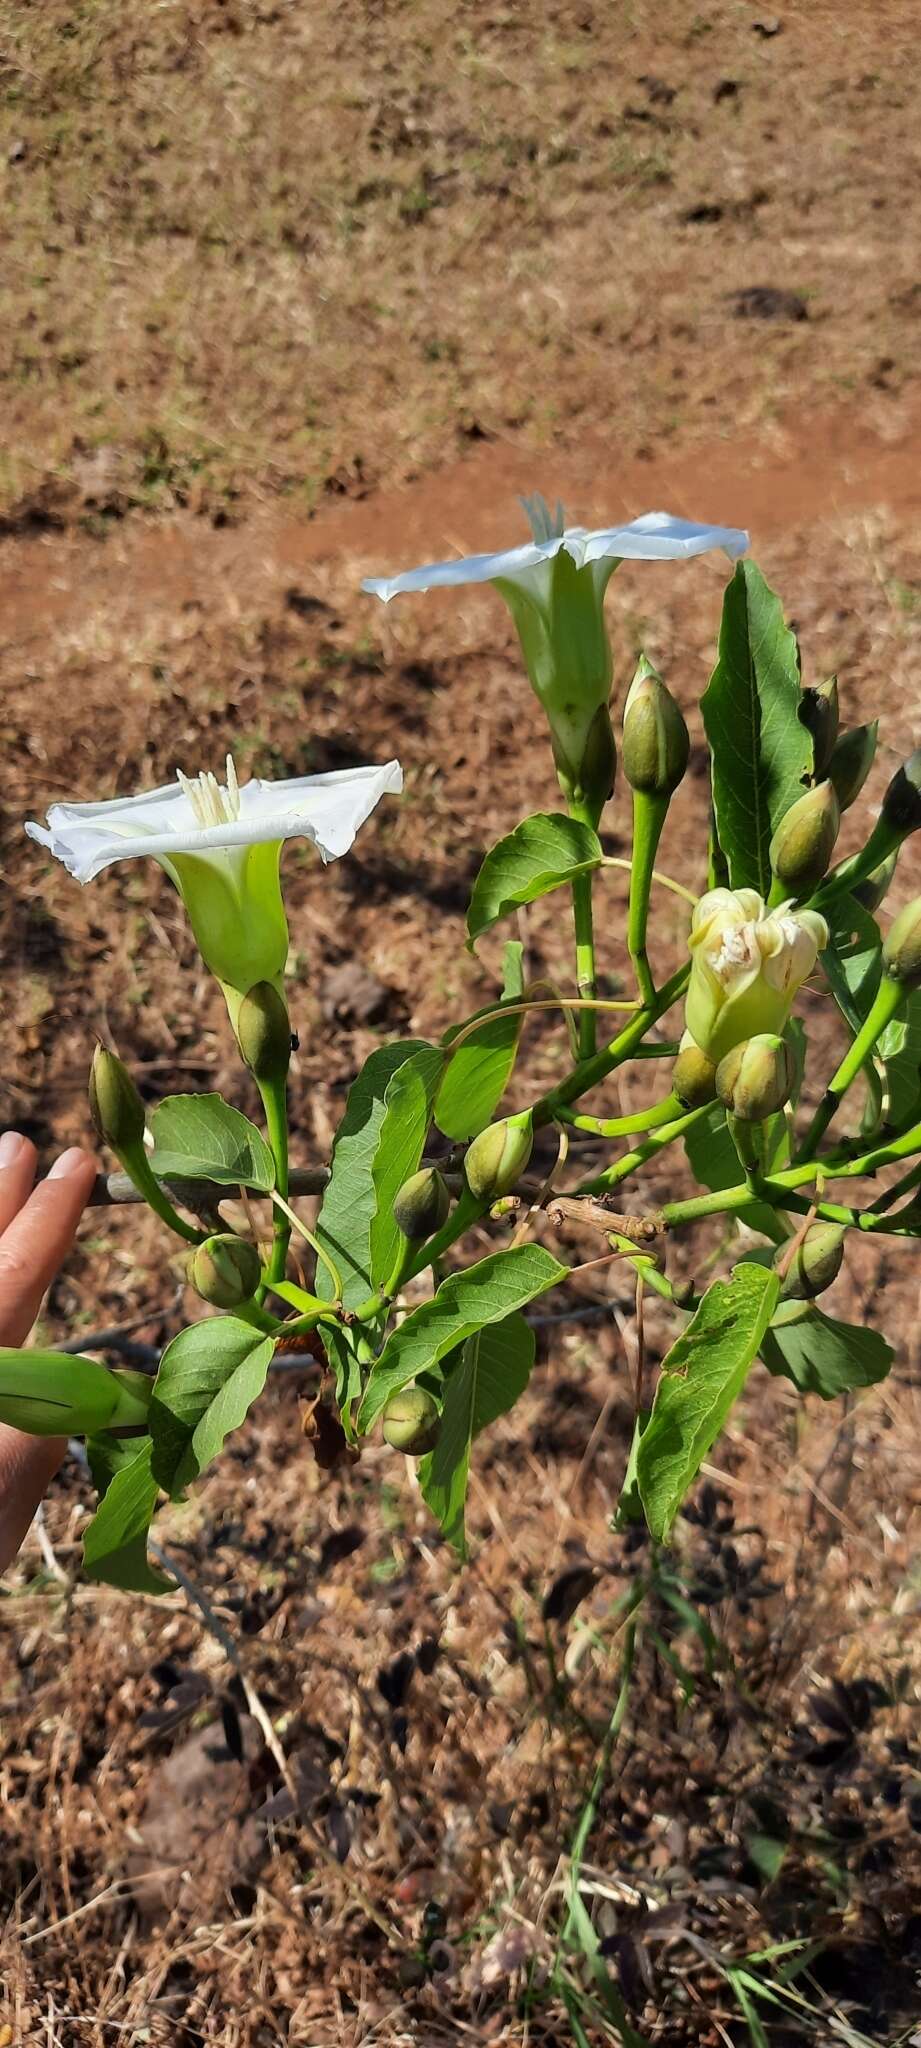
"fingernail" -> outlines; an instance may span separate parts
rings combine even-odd
[[[67,1176],[80,1168],[84,1161],[85,1155],[79,1147],[71,1147],[64,1152],[54,1163],[50,1169],[48,1179],[55,1179]]]
[[[7,1168],[14,1164],[25,1141],[21,1133],[13,1130],[7,1130],[0,1138],[0,1168]]]

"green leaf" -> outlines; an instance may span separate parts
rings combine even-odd
[[[717,1281],[709,1288],[691,1320],[668,1353],[661,1370],[650,1418],[637,1450],[637,1479],[649,1529],[655,1540],[664,1541],[681,1504],[702,1463],[720,1433],[753,1364],[779,1296],[778,1275],[751,1261],[738,1264],[728,1282]]]
[[[910,993],[906,1007],[886,1028],[879,1043],[879,1050],[885,1062],[888,1097],[887,1122],[898,1129],[904,1126],[916,1115],[921,1097],[921,988]]]
[[[488,1126],[508,1084],[517,1057],[524,1014],[496,1017],[496,1004],[485,1006],[493,1013],[489,1024],[473,1034],[450,1062],[435,1104],[435,1120],[440,1130],[456,1141],[466,1141]],[[519,1004],[524,996],[523,945],[519,940],[507,940],[503,949],[503,987],[500,1002]],[[460,1025],[445,1034],[443,1043],[448,1047],[464,1025]]]
[[[467,916],[468,945],[472,948],[477,938],[503,916],[600,866],[603,856],[600,841],[592,828],[563,814],[538,813],[522,821],[517,828],[489,851],[477,876]]]
[[[465,1506],[472,1443],[479,1434],[515,1404],[527,1385],[533,1364],[536,1344],[534,1332],[519,1313],[496,1325],[482,1329],[464,1343],[460,1360],[446,1381],[438,1443],[420,1465],[419,1475],[422,1494],[447,1539],[462,1557],[466,1555]]]
[[[147,1558],[147,1535],[160,1490],[151,1468],[153,1443],[98,1438],[87,1444],[93,1478],[102,1493],[101,1502],[83,1534],[84,1566],[88,1578],[127,1590],[157,1594],[175,1591],[175,1582],[149,1566]]]
[[[739,1157],[727,1126],[724,1111],[716,1104],[710,1117],[691,1127],[684,1139],[686,1153],[696,1180],[704,1187],[714,1192],[738,1185],[743,1177]],[[783,1240],[787,1234],[768,1203],[757,1203],[745,1212],[746,1225],[768,1237],[775,1243]],[[785,1119],[779,1115],[769,1120],[767,1140],[767,1157],[770,1171],[785,1162],[788,1140]]]
[[[371,1281],[374,1288],[384,1287],[389,1280],[401,1244],[405,1242],[393,1215],[393,1202],[403,1184],[419,1169],[431,1119],[433,1103],[446,1060],[443,1051],[423,1045],[393,1073],[385,1089],[384,1110],[370,1172],[376,1203],[370,1226],[369,1239]]]
[[[351,1445],[357,1440],[352,1414],[353,1405],[359,1399],[362,1389],[361,1365],[357,1355],[353,1333],[345,1326],[337,1326],[329,1322],[323,1326],[322,1341],[334,1382],[337,1405],[346,1439]]]
[[[804,1393],[815,1393],[828,1401],[848,1390],[870,1386],[887,1377],[895,1353],[881,1333],[871,1327],[850,1325],[827,1315],[811,1303],[797,1319],[770,1326],[761,1343],[761,1358],[772,1375],[786,1377]]]
[[[228,1434],[242,1423],[251,1405],[263,1389],[274,1349],[274,1338],[264,1336],[239,1318],[220,1316],[206,1319],[180,1332],[163,1353],[148,1412],[153,1443],[153,1474],[166,1491],[177,1493],[198,1476],[221,1449]]]
[[[568,1269],[541,1247],[531,1244],[495,1253],[474,1266],[446,1278],[433,1298],[416,1309],[389,1337],[371,1375],[357,1421],[359,1434],[367,1433],[390,1397],[481,1329],[500,1322],[567,1277]]]
[[[521,1011],[505,1017],[496,1014],[494,1004],[489,1021],[470,1035],[450,1060],[435,1102],[435,1120],[443,1134],[457,1141],[465,1141],[476,1135],[489,1124],[507,1086],[516,1060],[523,1020]]]
[[[829,944],[820,957],[827,981],[840,1011],[855,1035],[867,1017],[877,993],[882,971],[881,934],[874,920],[864,908],[848,896],[842,902],[834,903],[829,910]]]
[[[420,1046],[420,1041],[404,1040],[379,1047],[371,1054],[350,1088],[345,1110],[334,1141],[330,1179],[323,1198],[315,1233],[336,1264],[343,1282],[343,1302],[348,1309],[358,1306],[371,1292],[371,1225],[378,1206],[372,1171],[385,1110],[385,1093],[391,1077]],[[332,1280],[320,1264],[314,1281],[317,1293],[325,1299],[333,1298]]]
[[[712,761],[713,796],[719,844],[727,860],[732,888],[752,887],[767,898],[772,880],[769,850],[773,830],[794,801],[803,794],[804,779],[813,769],[812,739],[799,716],[801,697],[799,662],[795,637],[784,622],[781,603],[751,560],[738,563],[725,592],[717,662],[701,705]]]
[[[266,1193],[275,1186],[275,1170],[271,1151],[257,1128],[218,1094],[172,1096],[165,1099],[151,1115],[150,1124],[156,1147],[150,1163],[160,1178],[210,1179],[226,1185],[242,1185]]]

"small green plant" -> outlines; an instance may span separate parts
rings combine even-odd
[[[584,1223],[673,1308],[675,1332],[649,1409],[639,1402],[620,1518],[644,1521],[660,1544],[759,1356],[770,1371],[825,1397],[881,1380],[894,1356],[882,1332],[827,1315],[817,1301],[838,1272],[853,1232],[921,1237],[921,899],[906,903],[884,934],[876,918],[902,846],[921,825],[921,752],[892,776],[865,845],[834,865],[839,824],[873,764],[876,726],[840,731],[837,682],[803,689],[796,641],[739,533],[655,515],[589,535],[533,499],[529,544],[369,582],[385,602],[402,591],[488,580],[508,602],[549,736],[563,801],[559,810],[527,816],[485,856],[469,902],[468,945],[536,899],[554,895],[572,914],[576,992],[526,983],[520,942],[506,945],[503,994],[432,1041],[382,1043],[354,1079],[327,1171],[289,1162],[290,942],[279,868],[284,842],[303,836],[328,860],[342,856],[381,797],[402,787],[397,762],[273,784],[202,775],[143,796],[99,804],[57,804],[31,833],[85,883],[125,857],[155,857],[179,890],[204,962],[221,985],[233,1034],[263,1112],[264,1131],[217,1095],[170,1095],[149,1113],[121,1061],[100,1047],[92,1069],[92,1115],[137,1193],[189,1248],[189,1280],[212,1309],[169,1343],[154,1381],[53,1352],[0,1352],[0,1416],[32,1430],[83,1434],[100,1500],[83,1545],[88,1574],[129,1589],[168,1590],[172,1582],[148,1563],[146,1535],[160,1495],[183,1496],[261,1395],[277,1346],[307,1332],[323,1341],[348,1444],[382,1426],[385,1442],[417,1459],[420,1490],[449,1542],[463,1555],[466,1487],[474,1441],[527,1387],[536,1343],[524,1310],[572,1273],[540,1237],[562,1218]],[[624,707],[620,748],[633,840],[629,864],[606,855],[599,835],[618,767],[604,589],[621,559],[684,559],[718,547],[736,562],[725,596],[716,663],[702,702],[711,781],[684,869],[707,877],[700,897],[658,868],[661,833],[689,761],[689,732],[665,681],[642,656]],[[595,911],[609,873],[630,866],[624,944],[635,974],[636,994],[620,1001],[598,996]],[[538,1011],[559,1020],[559,1070],[550,1088],[513,1113],[501,1106],[521,1058],[522,1026]],[[796,996],[819,972],[842,1016],[849,1047],[820,1090]],[[670,1280],[664,1258],[673,1235],[708,1218],[730,1234],[727,1268],[703,1288]],[[669,1063],[656,1103],[631,1115],[607,1116],[595,1093],[629,1060]],[[682,1140],[697,1189],[652,1209],[642,1201],[642,1167]],[[271,1244],[232,1235],[218,1215],[221,1196],[241,1189],[273,1210]],[[688,906],[688,935],[663,976],[655,904],[663,887]],[[574,1132],[607,1149],[587,1178],[565,1166]],[[858,1079],[863,1082],[860,1129],[828,1135]],[[493,1223],[496,1249],[464,1263],[469,1231]],[[315,1231],[292,1206],[298,1191],[324,1190]],[[311,1274],[308,1286],[288,1277],[292,1230]],[[848,1183],[871,1177],[873,1200],[848,1202]],[[799,1112],[804,1078],[818,1103],[810,1120]]]

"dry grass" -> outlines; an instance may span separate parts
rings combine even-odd
[[[127,12],[118,0],[19,0],[0,6],[0,160],[4,165],[4,498],[50,506],[197,503],[226,514],[239,499],[283,489],[305,513],[331,491],[353,493],[450,457],[476,435],[554,440],[606,419],[622,455],[689,428],[710,433],[771,418],[782,405],[900,386],[916,359],[918,188],[912,76],[916,21],[907,4],[851,14],[843,50],[836,9],[789,10],[779,36],[760,37],[747,10],[724,3],[694,15],[683,4],[518,8],[343,0],[330,10],[291,0],[171,0]],[[800,294],[808,318],[738,321],[732,294],[763,285]]]

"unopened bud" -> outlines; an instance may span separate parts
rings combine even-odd
[[[886,791],[881,808],[881,817],[901,839],[921,828],[921,747],[897,770]]]
[[[446,1221],[450,1208],[450,1194],[443,1178],[435,1167],[421,1169],[404,1183],[394,1200],[393,1215],[399,1229],[411,1243],[421,1243],[437,1232]]]
[[[228,1310],[252,1299],[260,1283],[261,1263],[257,1249],[250,1243],[232,1234],[218,1234],[210,1237],[195,1249],[188,1262],[187,1271],[189,1282],[202,1299],[214,1306]]]
[[[253,986],[243,998],[239,1006],[236,1023],[236,1034],[243,1058],[257,1080],[269,1081],[285,1079],[290,1061],[291,1051],[291,1029],[288,1009],[283,997],[272,982],[264,981]]]
[[[838,1275],[843,1261],[845,1232],[839,1225],[818,1221],[810,1225],[797,1249],[782,1281],[780,1293],[783,1300],[812,1300],[830,1287]],[[774,1259],[775,1268],[781,1264],[786,1255],[786,1247],[780,1245]]]
[[[820,685],[803,690],[798,714],[812,736],[814,772],[817,777],[824,777],[838,736],[839,725],[838,678],[833,676]]]
[[[143,1144],[146,1120],[144,1107],[138,1091],[128,1071],[116,1054],[99,1044],[94,1053],[89,1082],[89,1101],[92,1118],[99,1135],[119,1157],[137,1151]]]
[[[34,1436],[90,1436],[105,1428],[144,1424],[152,1381],[145,1374],[115,1372],[89,1358],[47,1351],[1,1348],[0,1353],[0,1421]]]
[[[555,764],[563,788],[570,799],[577,798],[599,813],[613,792],[616,774],[616,745],[608,707],[606,703],[597,707],[590,722],[579,759],[572,759],[562,741],[551,726],[551,737]]]
[[[829,866],[840,826],[840,807],[831,781],[826,780],[807,791],[786,812],[777,827],[770,844],[770,858],[773,871],[787,894],[798,897],[810,893],[824,876]]]
[[[889,978],[908,990],[921,986],[921,897],[917,897],[896,916],[883,944],[883,963]]]
[[[622,755],[625,776],[635,790],[662,797],[670,797],[681,782],[687,768],[690,746],[688,729],[677,703],[661,679],[647,663],[641,663],[627,696],[624,715]]]
[[[688,1042],[681,1045],[672,1072],[672,1091],[686,1108],[691,1109],[700,1107],[716,1099],[716,1064],[688,1036]]]
[[[891,884],[897,863],[899,849],[895,848],[890,855],[861,882],[857,883],[851,890],[852,896],[871,916],[883,901]]]
[[[438,1407],[432,1395],[425,1389],[417,1385],[411,1385],[392,1395],[383,1410],[382,1431],[385,1441],[393,1448],[413,1457],[421,1457],[433,1449],[438,1439],[440,1424]]]
[[[725,1108],[743,1122],[761,1122],[780,1110],[787,1101],[795,1080],[795,1063],[792,1051],[781,1037],[768,1034],[759,1034],[734,1047],[719,1064],[716,1075],[716,1091]]]
[[[870,723],[847,728],[838,738],[828,763],[827,774],[834,787],[842,812],[851,806],[863,787],[874,761],[877,746],[878,720]]]
[[[464,1170],[469,1189],[478,1201],[490,1202],[512,1191],[527,1167],[533,1146],[533,1132],[530,1112],[502,1120],[488,1127],[473,1140],[465,1155]]]

